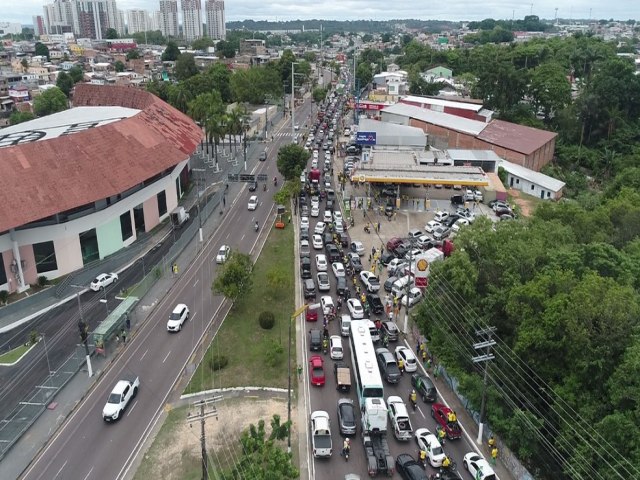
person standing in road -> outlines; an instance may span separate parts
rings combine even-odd
[[[126,344],[126,338],[127,334],[125,329],[124,326],[121,330],[120,335],[122,338],[123,344]]]

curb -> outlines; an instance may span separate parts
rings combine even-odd
[[[15,361],[11,363],[0,363],[0,367],[9,367],[13,366],[17,364],[39,343],[39,340],[33,344]]]
[[[213,389],[194,393],[186,394],[180,396],[180,400],[188,399],[199,396],[204,396],[213,394],[218,393],[243,392],[260,392],[287,393],[288,391],[287,389],[272,387],[247,386],[245,387],[229,387],[217,389]]]

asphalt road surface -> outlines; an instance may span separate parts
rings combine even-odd
[[[165,296],[100,381],[78,406],[72,415],[23,475],[24,479],[68,480],[120,479],[131,473],[132,464],[157,421],[168,398],[204,334],[210,329],[218,329],[228,309],[228,303],[221,297],[211,295],[210,286],[216,271],[215,256],[221,244],[227,244],[240,251],[254,253],[263,242],[273,219],[272,202],[273,184],[268,182],[268,192],[264,193],[261,185],[257,191],[260,202],[257,211],[247,211],[247,201],[250,194],[245,185],[235,198],[228,198],[224,223],[213,235],[191,265],[182,271],[174,288]],[[104,424],[101,414],[106,398],[117,381],[125,374],[135,374],[140,377],[141,385],[138,395],[116,424]],[[250,173],[266,173],[269,180],[277,174],[275,158],[279,146],[290,141],[289,136],[276,136],[275,141],[267,145],[268,160],[257,164]],[[177,303],[186,303],[190,308],[191,315],[180,333],[170,335],[166,330],[166,322],[169,314]],[[308,100],[297,110],[296,123],[308,114],[310,104]],[[255,219],[263,226],[257,235],[254,230]],[[285,123],[281,131],[290,131],[290,124]]]
[[[2,387],[0,394],[0,418],[5,418],[36,386],[45,383],[49,369],[56,370],[74,351],[80,341],[78,327],[80,316],[77,300],[66,303],[10,331],[0,334],[0,345],[15,345],[26,341],[30,331],[34,330],[45,336],[45,342],[40,342],[28,356],[16,365],[0,369],[0,383]],[[98,324],[107,317],[107,307],[111,312],[120,302],[116,297],[119,292],[140,281],[143,276],[142,261],[147,265],[155,265],[169,249],[172,243],[170,237],[145,255],[144,260],[140,259],[130,268],[120,274],[118,281],[99,292],[88,291],[80,296],[84,318],[91,332]],[[99,301],[106,298],[107,306]]]
[[[311,437],[308,438],[308,459],[310,467],[309,479],[343,479],[347,473],[356,473],[363,479],[368,477],[367,466],[362,443],[362,432],[359,417],[357,424],[357,436],[351,438],[351,453],[347,462],[340,454],[344,438],[340,435],[337,413],[337,402],[339,398],[350,398],[357,407],[358,402],[348,337],[342,337],[345,363],[350,366],[352,374],[352,387],[348,395],[337,391],[333,371],[334,361],[330,359],[329,354],[323,355],[326,383],[321,387],[311,386],[309,382],[309,356],[318,352],[309,352],[309,330],[313,328],[323,328],[321,311],[317,322],[303,325],[304,338],[300,348],[304,348],[304,392],[310,398],[307,419],[312,411],[323,410],[329,413],[331,420],[333,452],[331,459],[314,459],[311,450]],[[430,417],[430,405],[418,398],[418,409],[414,412],[408,402],[408,397],[411,390],[410,373],[406,373],[397,385],[384,384],[385,401],[391,395],[400,396],[407,406],[414,433],[418,428],[426,428],[435,433],[436,421]],[[463,468],[462,463],[463,456],[474,449],[464,435],[462,439],[446,442],[443,448],[445,452],[457,465],[461,478],[471,478]],[[388,430],[387,438],[394,460],[400,453],[408,453],[418,460],[418,447],[415,439],[403,443],[395,439],[392,430]],[[328,327],[330,335],[340,335],[339,328],[340,313],[349,313],[344,303],[341,312],[338,312],[337,319],[331,322]],[[332,289],[328,292],[317,292],[317,301],[324,295],[331,295],[336,304],[335,278],[329,266],[328,273]],[[312,235],[317,222],[321,221],[326,200],[320,200],[320,214],[318,218],[310,217],[310,235]],[[317,250],[311,249],[312,278],[316,281],[316,272],[315,255],[325,253],[324,249]],[[359,240],[364,233],[361,228],[355,228],[353,232],[348,232],[351,240]],[[394,354],[395,346],[406,344],[402,341],[389,343],[388,349]],[[334,158],[333,164],[336,171],[342,168],[342,162]],[[385,320],[382,316],[373,315],[369,317],[374,321],[378,318]],[[436,473],[435,469],[428,467],[427,474]],[[351,279],[347,282],[354,297]],[[324,153],[320,153],[320,165],[324,160]],[[405,345],[412,349],[415,353],[415,345]],[[364,267],[369,266],[365,258],[363,262]],[[393,478],[400,478],[399,474],[395,473]],[[382,298],[386,294],[381,287]],[[419,372],[425,373],[420,366]]]

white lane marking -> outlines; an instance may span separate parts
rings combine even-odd
[[[196,279],[194,283],[193,284],[194,287],[198,284],[199,280],[200,279]]]
[[[140,358],[140,361],[142,361],[144,357],[145,357],[148,352],[148,349],[147,349]]]
[[[126,416],[128,417],[134,409],[135,408],[137,404],[137,399],[135,402],[128,411]]]
[[[162,362],[163,363],[165,363],[169,356],[171,352],[172,351],[169,351]]]
[[[57,478],[65,467],[68,462],[68,461],[69,460],[65,461],[61,468],[58,471],[54,477],[54,479]]]
[[[84,478],[84,480],[87,480],[91,474],[94,468],[95,467],[92,467]]]

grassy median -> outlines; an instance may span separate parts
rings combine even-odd
[[[186,388],[185,393],[192,393],[217,388],[242,386],[287,387],[287,354],[288,322],[295,306],[294,295],[295,278],[294,269],[294,230],[290,224],[283,230],[273,229],[254,267],[253,286],[250,292],[235,303]],[[273,329],[263,330],[258,323],[258,315],[264,311],[271,311],[275,316],[276,321]],[[292,342],[292,365],[295,369],[295,327]],[[225,366],[218,370],[217,366],[227,361]]]

